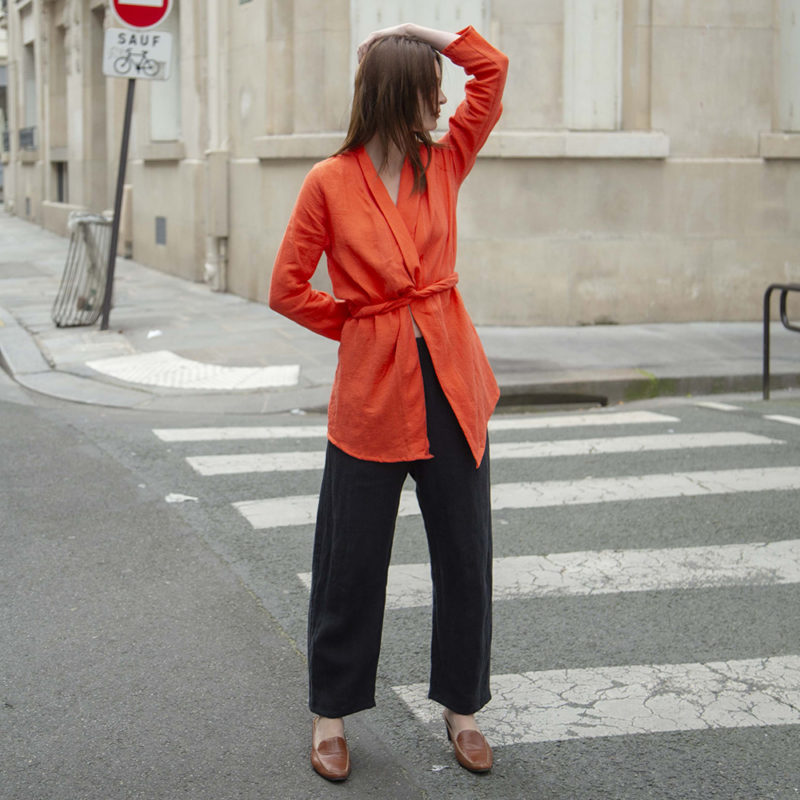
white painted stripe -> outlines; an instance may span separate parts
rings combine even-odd
[[[680,548],[616,551],[611,550],[556,553],[545,556],[497,557],[493,562],[493,599],[497,601],[562,596],[576,596],[679,589],[715,588],[738,585],[774,585],[800,583],[800,539],[775,542]],[[391,565],[387,585],[386,607],[393,610],[429,606],[431,602],[430,564]],[[310,589],[311,573],[301,573],[297,576]]]
[[[194,470],[205,476],[286,471],[320,470],[324,467],[325,451],[296,451],[289,452],[202,456],[188,457],[185,459]]]
[[[597,737],[725,728],[758,727],[800,723],[800,656],[791,655],[723,662],[617,666],[556,670],[491,676],[492,700],[480,714],[480,725],[488,740],[496,746]],[[428,683],[392,687],[421,722],[441,727],[441,706],[427,699]]]
[[[782,441],[752,434],[739,432],[721,432],[705,434],[674,434],[646,436],[602,438],[545,442],[521,442],[499,443],[492,446],[492,459],[532,458],[631,453],[714,447],[782,444]],[[192,456],[185,459],[198,473],[208,476],[215,475],[323,469],[325,455],[323,451]]]
[[[240,391],[254,389],[297,385],[300,365],[290,365],[259,367],[232,367],[203,363],[184,358],[170,351],[156,351],[88,361],[86,365],[96,371],[126,382],[139,384],[173,388]]]
[[[497,443],[491,445],[491,458],[527,458],[632,453],[685,449],[776,444],[784,444],[781,440],[740,432],[720,432],[718,433],[684,434],[672,434],[645,436],[634,436],[539,442],[525,442]]]
[[[590,478],[574,481],[554,481],[538,483],[523,483],[501,484],[493,488],[492,505],[494,509],[542,507],[561,505],[577,505],[606,502],[765,491],[777,491],[800,489],[800,468],[795,467],[768,468],[677,473],[594,479]]]
[[[705,471],[580,480],[498,484],[492,487],[492,506],[494,510],[574,505],[621,501],[766,491],[784,491],[800,489],[800,467],[779,467],[737,470]],[[312,523],[316,515],[317,495],[303,495],[233,503],[256,529],[279,527]],[[420,514],[414,492],[404,491],[401,496],[399,516]]]
[[[327,426],[319,426],[307,425],[305,426],[243,427],[176,428],[154,429],[154,434],[163,441],[172,442],[230,441],[237,440],[255,440],[297,438],[325,438],[327,434]]]
[[[524,418],[496,418],[489,421],[489,431],[558,428],[680,422],[678,418],[652,412],[596,412],[583,415],[539,416]],[[236,427],[182,428],[155,429],[154,434],[164,441],[173,441],[178,442],[226,440],[327,437],[327,430],[325,426],[276,426],[272,427]]]
[[[765,415],[764,418],[768,420],[776,421],[794,425],[800,425],[800,418],[795,417],[791,416],[779,415]]]
[[[488,427],[490,431],[560,428],[646,424],[680,422],[678,418],[660,413],[643,411],[633,412],[606,412],[599,411],[580,415],[530,415],[523,418],[508,418],[496,416],[490,420]]]
[[[740,407],[719,402],[707,401],[709,402],[700,402],[696,403],[696,406],[713,410],[725,411],[725,412],[742,410]]]

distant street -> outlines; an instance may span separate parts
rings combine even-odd
[[[479,719],[497,751],[492,775],[475,777],[456,767],[437,711],[425,700],[430,629],[430,591],[424,534],[410,479],[397,528],[389,586],[377,708],[348,721],[355,771],[345,790],[355,797],[580,798],[792,798],[800,795],[800,533],[800,401],[760,402],[754,397],[722,404],[664,400],[605,409],[494,416],[492,427],[495,557],[494,699]],[[45,400],[21,392],[0,374],[2,434],[0,576],[5,609],[1,643],[3,798],[329,797],[336,791],[307,768],[308,715],[305,708],[305,620],[316,491],[319,487],[325,420],[319,415],[182,415],[111,410]]]

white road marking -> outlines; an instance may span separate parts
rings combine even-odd
[[[544,442],[507,442],[492,445],[492,459],[533,458],[629,453],[715,447],[784,444],[781,440],[740,432],[702,434],[675,434],[571,440]],[[189,465],[204,476],[283,471],[314,470],[323,468],[325,456],[323,451],[309,452],[259,453],[194,456],[185,458]]]
[[[480,727],[494,746],[598,737],[709,729],[800,724],[800,656],[788,655],[726,662],[614,666],[494,675],[491,680],[493,699],[480,713]],[[417,684],[392,687],[421,722],[441,726],[441,707],[427,699],[428,684]]]
[[[183,358],[170,351],[156,351],[88,361],[87,365],[96,371],[126,382],[139,384],[173,388],[240,391],[254,389],[297,385],[300,365],[290,365],[259,367],[230,367],[204,363]]]
[[[191,496],[179,493],[170,493],[165,496],[165,501],[170,504],[188,502],[190,501],[197,502],[199,497]]]
[[[681,422],[678,418],[661,413],[642,411],[618,412],[604,412],[600,411],[579,415],[544,415],[538,416],[532,415],[522,418],[507,418],[496,416],[491,419],[488,426],[490,431],[580,427],[665,423]]]
[[[529,458],[590,455],[595,454],[615,454],[702,448],[778,444],[785,443],[780,440],[742,432],[720,432],[716,433],[682,434],[670,434],[646,436],[634,436],[541,442],[525,442],[497,443],[491,445],[491,458]]]
[[[530,508],[663,498],[772,491],[800,490],[800,467],[777,467],[735,470],[705,471],[577,480],[498,484],[492,487],[492,506],[494,510]],[[262,529],[314,523],[318,495],[300,495],[262,500],[250,500],[233,504],[248,520],[255,529]],[[401,496],[399,516],[407,516],[420,514],[415,495],[412,491],[404,491]]]
[[[320,470],[324,467],[325,451],[296,451],[290,452],[200,456],[187,457],[186,460],[191,467],[200,474],[206,476],[287,471]]]
[[[489,421],[489,431],[538,429],[637,424],[645,424],[679,422],[678,418],[653,412],[598,412],[581,415],[539,416],[528,418],[495,418]],[[164,441],[181,442],[227,440],[292,438],[324,438],[328,435],[326,426],[229,427],[189,428],[177,428],[155,429],[154,434]]]
[[[742,410],[740,407],[724,403],[709,401],[707,402],[697,402],[695,405],[699,407],[727,412],[732,411],[738,411]]]
[[[327,434],[327,426],[319,426],[307,425],[305,426],[241,427],[176,428],[154,429],[154,434],[163,441],[170,442],[193,442],[216,441],[257,440],[292,438],[325,438]]]
[[[713,588],[742,585],[772,585],[800,583],[800,539],[776,542],[661,549],[591,551],[556,553],[545,556],[524,556],[496,558],[493,562],[493,600],[497,601],[562,596],[573,596],[681,589]],[[387,586],[386,609],[399,609],[431,606],[431,587],[430,564],[391,565]],[[310,589],[311,573],[299,573],[298,578]]]
[[[794,425],[800,425],[800,418],[795,417],[791,416],[781,415],[765,415],[764,417],[765,419]]]

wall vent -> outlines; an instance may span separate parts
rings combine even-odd
[[[155,217],[155,243],[158,245],[167,245],[167,222],[166,217],[160,216]]]

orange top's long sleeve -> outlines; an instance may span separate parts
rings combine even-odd
[[[489,44],[469,26],[442,53],[474,77],[466,83],[466,96],[449,122],[449,130],[432,153],[425,193],[412,193],[413,174],[408,160],[402,170],[397,205],[393,203],[363,146],[315,164],[305,179],[273,267],[269,299],[270,307],[316,332],[340,341],[339,360],[329,407],[328,438],[342,450],[360,459],[390,462],[431,458],[426,431],[425,400],[411,313],[427,343],[439,381],[462,429],[478,466],[485,450],[487,423],[500,394],[484,351],[456,287],[456,193],[501,113],[501,98],[507,71],[508,58]],[[334,296],[312,289],[309,281],[325,251]]]

